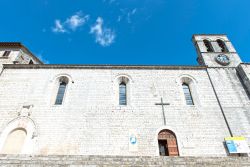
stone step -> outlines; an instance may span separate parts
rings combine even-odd
[[[74,167],[79,167],[83,166],[90,167],[147,167],[159,167],[163,166],[169,167],[167,166],[174,167],[212,167],[219,166],[230,167],[250,167],[250,157],[156,157],[140,157],[118,156],[91,156],[57,155],[41,156],[35,155],[37,156],[23,155],[0,155],[0,166],[9,167],[9,166],[14,167],[32,166],[37,167],[53,166]]]

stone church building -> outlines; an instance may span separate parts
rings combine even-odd
[[[44,64],[25,47],[21,43],[1,42],[0,44],[0,154],[59,155],[97,155],[140,156],[198,156],[213,157],[220,156],[225,157],[231,155],[225,143],[225,138],[232,137],[244,138],[249,148],[250,142],[250,64],[243,62],[226,35],[204,34],[196,34],[192,39],[197,52],[198,66],[168,66],[150,65],[146,66],[122,65],[64,65]]]

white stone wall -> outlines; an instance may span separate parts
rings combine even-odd
[[[3,59],[8,59],[9,62],[6,64],[13,64],[13,61],[15,61],[20,51],[18,50],[13,50],[11,49],[11,51],[8,57],[4,58],[3,55],[6,50],[8,50],[9,52],[10,49],[2,49],[1,47],[0,52],[0,58]],[[0,62],[3,64],[5,63]]]
[[[5,64],[14,64],[14,62],[17,64],[29,64],[30,60],[32,60],[34,64],[40,64],[40,63],[33,59],[32,56],[29,55],[20,49],[6,48],[2,48],[0,45],[0,70],[2,69],[2,65]],[[11,51],[8,57],[3,57],[3,55],[5,51]]]
[[[233,134],[233,136],[243,136],[247,138],[249,146],[250,146],[250,100],[246,90],[244,89],[243,84],[240,80],[238,75],[236,73],[236,69],[234,68],[209,68],[208,70],[217,93],[223,109],[225,113],[226,117],[228,121]]]
[[[229,134],[207,74],[206,69],[183,69],[182,68],[161,70],[153,69],[5,69],[0,77],[0,133],[1,135],[8,126],[10,121],[15,119],[19,116],[23,116],[31,118],[34,122],[36,129],[33,137],[30,141],[33,145],[33,154],[77,154],[86,155],[145,155],[150,156],[159,155],[157,137],[159,131],[165,128],[171,130],[176,133],[180,155],[183,156],[226,156],[226,151],[223,144],[224,138],[230,135]],[[211,71],[217,85],[216,89],[223,89],[225,87],[220,83],[225,83],[231,90],[228,95],[225,91],[223,105],[227,105],[228,109],[227,112],[237,112],[237,117],[243,121],[233,122],[240,127],[242,122],[247,135],[247,124],[242,105],[243,98],[236,91],[240,85],[235,83],[234,78],[230,78],[232,74],[225,70],[219,71]],[[185,101],[180,82],[181,77],[189,77],[193,80],[196,91],[195,96],[195,106],[186,106]],[[129,84],[129,102],[127,107],[118,105],[117,80],[118,76],[126,76],[130,79]],[[55,81],[58,76],[68,76],[70,81],[66,93],[63,105],[59,106],[54,106],[55,92],[57,91]],[[138,151],[133,152],[129,151],[129,133],[132,129],[138,133]],[[165,106],[166,126],[163,123],[162,110],[161,106],[156,106],[155,103],[159,103],[161,97],[171,105]],[[220,76],[225,73],[225,81],[219,81]],[[28,110],[23,111],[24,106],[32,106]],[[219,94],[221,98],[223,94],[220,90]],[[231,99],[232,95],[239,99]],[[240,133],[235,126],[234,131]],[[231,111],[235,108],[242,110]],[[24,148],[23,153],[27,153]]]
[[[237,67],[238,72],[242,80],[242,82],[245,86],[246,92],[247,90],[248,94],[250,99],[250,64],[239,64],[241,65]]]
[[[3,57],[3,55],[5,51],[5,49],[0,48],[0,69],[2,69],[4,63],[5,64],[13,64],[13,60],[14,62],[17,57],[19,53],[19,51],[14,51],[13,49],[8,57]]]

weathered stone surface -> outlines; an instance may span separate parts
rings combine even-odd
[[[231,131],[234,136],[245,136],[250,144],[250,100],[237,74],[237,66],[241,61],[230,41],[224,36],[202,36],[193,39],[200,40],[196,44],[199,48],[199,56],[203,56],[207,66],[114,66],[108,65],[104,66],[84,65],[48,65],[38,64],[30,65],[23,61],[24,65],[17,64],[5,65],[0,75],[0,153],[7,137],[15,128],[23,128],[28,132],[21,154],[41,155],[102,155],[143,156],[159,156],[159,150],[157,137],[159,132],[164,129],[168,129],[174,132],[177,138],[178,147],[180,156],[204,156],[208,157],[227,156],[227,152],[224,145],[224,138],[229,137],[230,133],[225,121],[227,119]],[[232,61],[229,66],[220,66],[213,58],[220,53],[215,41],[218,37],[225,40],[230,52],[227,53]],[[118,81],[120,77],[125,77],[129,80],[128,85],[127,97],[128,102],[127,106],[119,106],[119,98]],[[58,88],[58,78],[67,77],[69,81],[62,105],[55,105],[55,99]],[[186,104],[182,86],[183,81],[190,83],[190,87],[195,105],[190,106]],[[204,37],[211,38],[217,52],[204,54],[204,44],[200,43]],[[137,132],[138,148],[132,152],[129,146],[129,133],[132,130]],[[21,54],[19,50],[14,50],[8,59],[0,59],[0,64],[11,64]],[[122,157],[115,159],[111,157],[104,157],[107,161],[99,160],[95,163],[107,163],[110,158],[115,163],[120,163],[121,158],[126,163],[125,158],[136,166],[138,161],[135,161],[129,157]],[[169,161],[184,163],[183,158],[171,159],[157,162],[145,161],[148,165],[161,165]],[[170,105],[164,106],[166,121],[165,126],[161,106],[154,104],[160,102],[161,98]],[[245,64],[242,69],[249,80],[250,74],[250,66]],[[49,156],[49,160],[61,161],[60,156]],[[88,156],[90,165],[94,157]],[[193,159],[194,163],[198,163],[201,159]],[[45,160],[35,159],[39,162]]]
[[[250,166],[250,157],[140,157],[134,156],[136,157],[116,156],[73,156],[75,155],[70,156],[66,155],[56,156],[44,156],[12,155],[0,155],[0,162],[1,166],[6,167],[18,167],[23,166],[28,167],[32,166],[33,167],[55,166],[72,167],[229,167],[227,166],[234,167],[246,167]]]
[[[2,133],[10,121],[17,118],[19,113],[30,113],[30,118],[35,122],[37,137],[33,138],[34,146],[29,153],[40,154],[73,154],[96,155],[106,154],[107,155],[144,155],[153,156],[159,154],[157,136],[160,131],[165,128],[172,130],[176,134],[180,153],[181,156],[190,155],[197,156],[201,155],[214,156],[218,155],[225,156],[226,152],[223,143],[224,137],[230,136],[224,121],[210,82],[207,75],[206,69],[192,70],[187,69],[177,70],[144,70],[86,69],[5,69],[0,78],[0,96],[1,101],[0,106],[0,111],[2,114],[0,118],[0,129]],[[125,74],[131,78],[129,87],[128,106],[119,106],[117,90],[118,84],[116,78]],[[55,91],[57,91],[56,82],[56,78],[61,75],[65,75],[70,76],[71,80],[66,91],[64,104],[60,106],[54,105]],[[187,106],[185,100],[180,79],[188,76],[193,78],[196,91],[195,102],[195,106]],[[138,152],[129,152],[129,132],[130,128],[136,130],[138,134]],[[165,107],[166,123],[165,127],[162,115],[162,107],[154,104],[160,102],[161,97],[171,105]],[[21,108],[25,105],[34,105],[29,110],[31,112],[24,112]]]

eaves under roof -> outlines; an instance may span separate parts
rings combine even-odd
[[[142,69],[140,70],[149,69],[156,69],[154,70],[160,69],[158,70],[165,69],[171,69],[180,70],[184,69],[189,70],[187,69],[194,70],[201,69],[205,69],[208,67],[204,66],[183,66],[173,65],[175,66],[169,65],[71,65],[53,64],[11,64],[5,64],[3,65],[5,69]]]
[[[241,63],[239,64],[246,65],[250,65],[250,62],[243,62],[245,63]]]

